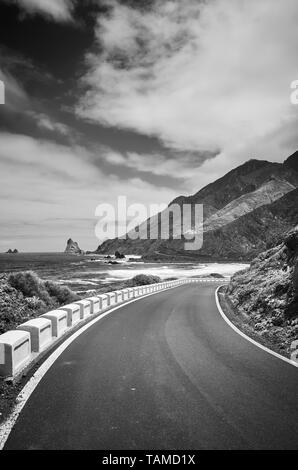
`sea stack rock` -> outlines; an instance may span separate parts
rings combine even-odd
[[[10,249],[5,253],[10,254],[18,254],[19,253],[17,249],[11,250],[13,249]]]
[[[84,251],[80,249],[80,248],[77,242],[74,242],[71,238],[67,241],[67,245],[65,251],[66,254],[73,254],[80,255],[84,254]]]

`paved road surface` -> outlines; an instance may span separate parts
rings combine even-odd
[[[24,408],[6,444],[6,449],[103,449],[107,450],[134,449],[171,449],[298,449],[298,369],[259,349],[241,337],[228,326],[218,313],[214,298],[215,286],[193,284],[159,293],[123,307],[100,321],[83,334],[62,354],[37,387]]]

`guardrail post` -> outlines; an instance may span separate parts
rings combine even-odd
[[[0,376],[5,377],[9,376],[13,376],[19,371],[29,362],[31,355],[31,344],[30,333],[26,331],[18,330],[12,330],[0,335]]]
[[[34,352],[40,352],[48,346],[53,340],[52,328],[52,324],[50,320],[44,317],[40,317],[28,321],[18,326],[17,330],[25,331],[29,333],[31,338],[31,350]]]

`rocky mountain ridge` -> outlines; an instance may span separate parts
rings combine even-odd
[[[181,230],[180,220],[173,222],[170,229],[170,239],[164,239],[159,214],[147,220],[136,229],[139,233],[139,238],[133,241],[129,238],[108,240],[99,246],[96,252],[104,254],[111,253],[117,250],[124,253],[131,253],[140,254],[149,259],[159,259],[165,257],[189,257],[201,259],[241,259],[249,260],[272,244],[279,235],[292,228],[298,223],[298,151],[282,163],[274,163],[266,161],[253,159],[236,168],[221,178],[202,189],[192,196],[180,196],[171,202],[163,215],[169,214],[174,205],[181,207],[185,204],[189,204],[193,207],[197,204],[203,204],[204,210],[204,241],[202,249],[195,252],[185,252],[184,247],[184,239],[175,239],[175,235]],[[149,227],[159,234],[158,239],[145,239]]]

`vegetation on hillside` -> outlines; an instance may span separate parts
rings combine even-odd
[[[161,282],[161,278],[158,276],[142,274],[141,274],[133,277],[130,281],[131,282],[128,281],[131,286],[131,287],[140,286],[144,285],[157,283]]]
[[[264,338],[279,344],[280,348],[289,354],[291,342],[298,338],[298,230],[297,228],[285,236],[284,240],[276,246],[261,254],[252,262],[249,268],[234,275],[227,290],[228,297],[237,311],[246,318],[250,326]]]
[[[6,331],[14,328],[21,323],[38,316],[50,310],[55,309],[61,306],[79,299],[76,293],[65,287],[51,281],[43,281],[31,270],[26,272],[21,272],[8,275],[3,275],[0,279],[0,334]]]

